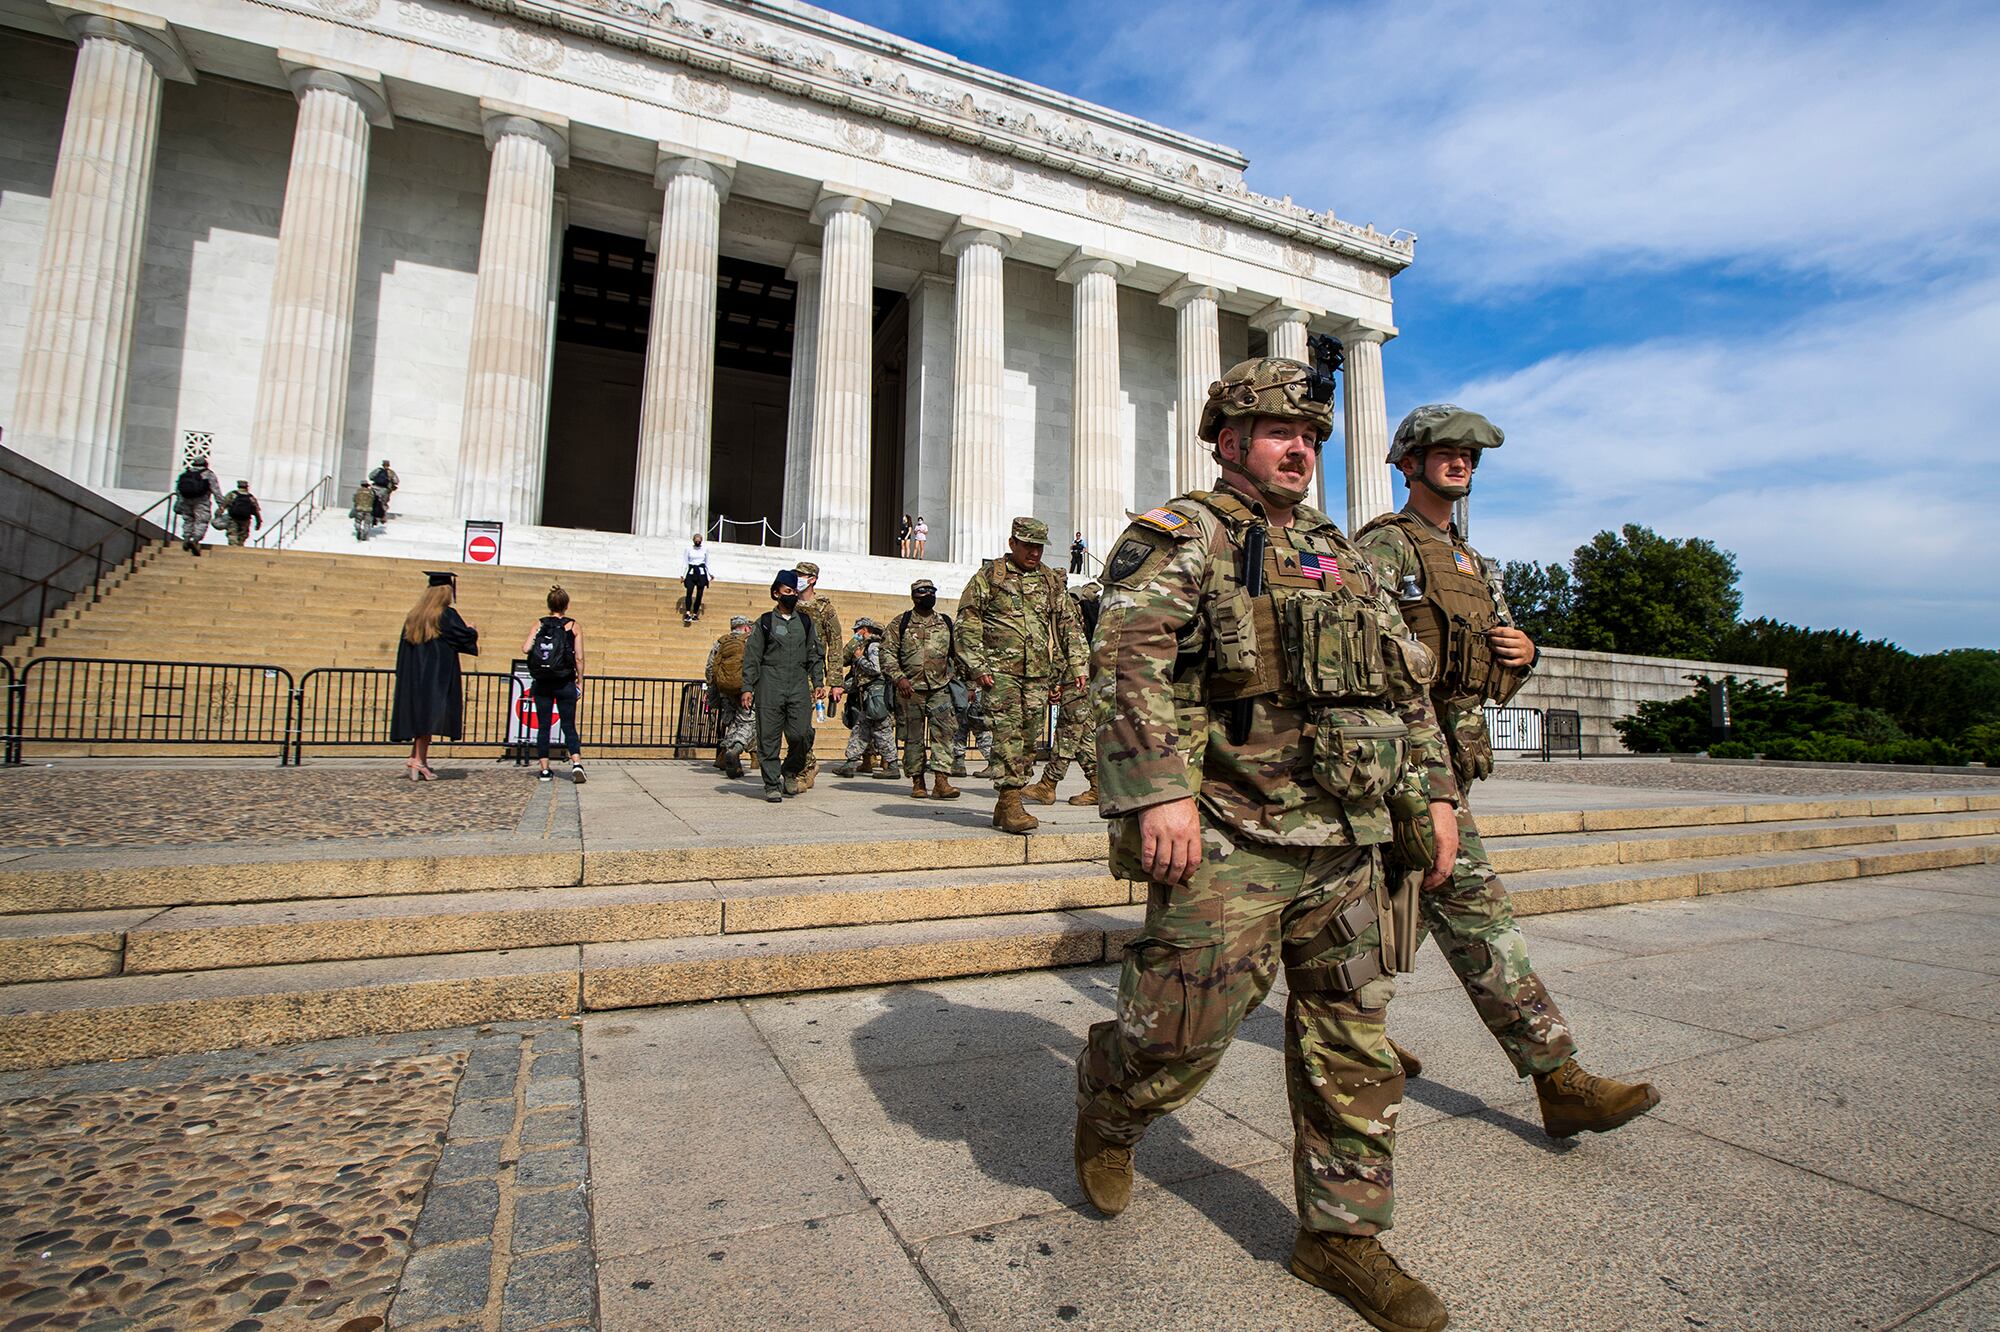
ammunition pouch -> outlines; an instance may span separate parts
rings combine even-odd
[[[1407,726],[1391,713],[1364,707],[1323,707],[1313,710],[1313,778],[1319,786],[1345,804],[1379,804],[1404,771],[1408,756],[1409,734]]]
[[[1372,896],[1364,895],[1336,910],[1323,928],[1302,942],[1285,942],[1283,953],[1288,989],[1295,993],[1351,994],[1384,972],[1379,949],[1371,949],[1333,965],[1315,961],[1329,951],[1355,942],[1378,918],[1378,906]]]
[[[1355,599],[1305,594],[1288,596],[1277,607],[1286,646],[1286,683],[1305,699],[1381,698],[1387,693],[1387,677],[1383,667],[1382,643],[1385,636],[1377,611]]]

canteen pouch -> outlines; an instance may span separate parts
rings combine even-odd
[[[1408,754],[1409,735],[1407,726],[1393,714],[1372,708],[1327,707],[1314,710],[1313,776],[1323,789],[1346,804],[1379,804],[1404,773]]]
[[[1385,801],[1390,817],[1392,836],[1393,860],[1402,870],[1421,873],[1434,864],[1437,852],[1435,829],[1430,814],[1429,801],[1412,776],[1407,774],[1388,794]]]

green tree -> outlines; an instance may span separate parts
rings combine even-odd
[[[1626,524],[1620,533],[1600,532],[1590,543],[1577,549],[1570,564],[1575,591],[1569,646],[1581,649],[1680,658],[1711,659],[1719,642],[1734,624],[1741,605],[1736,557],[1702,538],[1675,539],[1662,537],[1642,525]]]
[[[1568,569],[1559,563],[1540,565],[1525,561],[1508,561],[1502,569],[1503,591],[1518,627],[1539,645],[1550,647],[1570,647],[1570,620],[1574,609],[1575,591]]]

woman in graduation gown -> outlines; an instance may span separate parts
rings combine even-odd
[[[426,760],[433,735],[457,741],[463,734],[460,653],[477,655],[477,631],[455,611],[455,574],[429,571],[427,589],[405,619],[398,647],[391,739],[412,741],[412,753],[405,766],[411,780],[432,780],[437,776]]]

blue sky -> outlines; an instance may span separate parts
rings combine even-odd
[[[1420,237],[1415,265],[1394,284],[1399,335],[1384,352],[1391,422],[1420,401],[1450,400],[1493,417],[1509,434],[1475,488],[1474,541],[1495,558],[1561,559],[1598,530],[1637,521],[1670,536],[1706,536],[1739,556],[1746,613],[1890,638],[1914,650],[2000,645],[2000,594],[1994,590],[2000,527],[2000,5],[1986,4],[1487,4],[1426,0],[1360,5],[1312,0],[1104,0],[1088,6],[980,0],[834,0],[831,10],[981,64],[1242,150],[1253,188]]]

